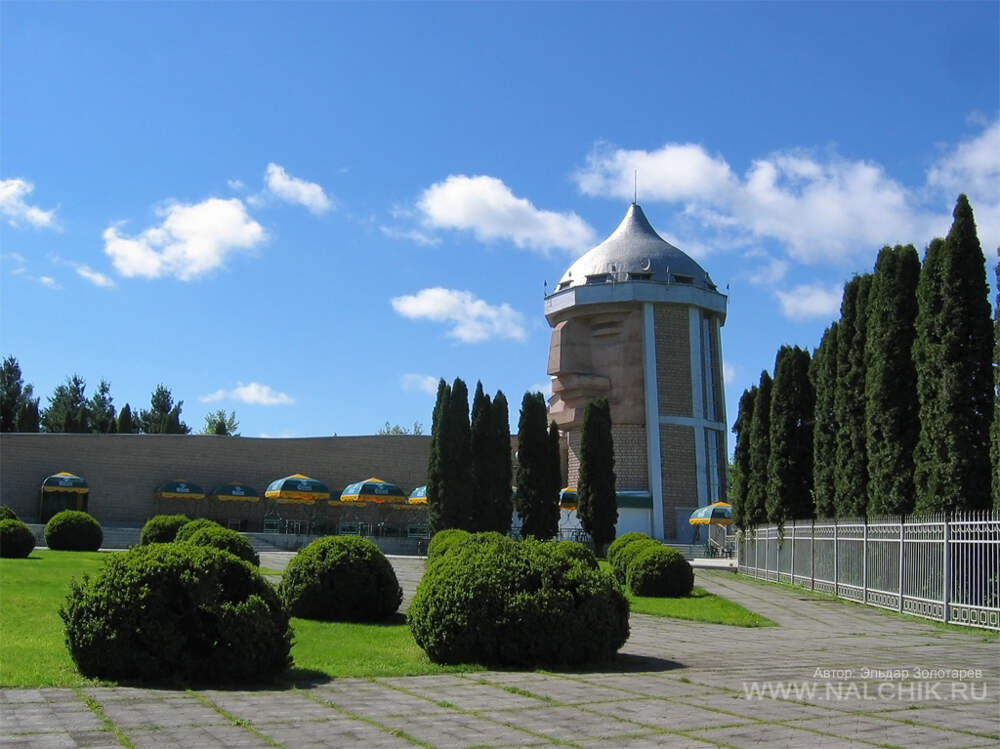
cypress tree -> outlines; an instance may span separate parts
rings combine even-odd
[[[871,274],[855,277],[845,285],[842,303],[837,345],[837,389],[835,395],[835,413],[838,427],[837,432],[836,472],[834,481],[836,514],[840,517],[856,517],[865,515],[868,503],[867,498],[868,485],[865,428],[865,348],[867,313],[867,301],[871,283]]]
[[[17,428],[19,432],[28,432],[35,433],[39,432],[40,427],[39,398],[27,398],[23,402],[17,413]]]
[[[462,379],[457,378],[452,382],[447,415],[448,424],[447,441],[442,445],[446,449],[444,463],[446,474],[448,517],[453,518],[450,527],[471,530],[468,526],[470,514],[468,510],[469,500],[473,490],[471,441],[468,394],[467,387]]]
[[[132,414],[129,404],[126,403],[119,412],[116,429],[117,432],[123,434],[133,434],[137,432],[138,427]]]
[[[520,515],[522,522],[521,537],[533,536],[541,540],[546,540],[555,536],[558,531],[558,490],[554,488],[552,479],[551,454],[546,428],[547,409],[542,395],[537,392],[527,392],[523,397],[518,426],[518,454],[517,487]]]
[[[446,473],[442,447],[447,438],[448,424],[447,417],[451,393],[451,389],[444,380],[440,378],[432,418],[431,437],[427,473],[428,527],[431,535],[437,532],[455,526],[449,525],[450,520],[446,511],[445,501],[448,495],[446,484]]]
[[[835,515],[835,492],[837,424],[835,402],[837,387],[837,351],[839,323],[835,323],[827,328],[814,355],[810,369],[810,377],[815,391],[815,413],[813,435],[813,499],[816,515],[823,518],[829,518]]]
[[[614,452],[610,408],[606,397],[589,402],[585,410],[581,438],[581,452],[577,514],[583,527],[590,535],[599,554],[615,538],[615,528],[618,518],[616,495],[616,478],[614,470]]]
[[[492,475],[497,469],[497,457],[494,450],[495,438],[492,420],[492,404],[489,396],[484,393],[481,382],[477,382],[473,400],[470,432],[471,480],[472,489],[467,498],[463,513],[465,517],[463,527],[471,532],[492,530],[493,520],[491,510],[492,487],[496,483]]]
[[[489,491],[489,511],[491,519],[490,529],[507,535],[510,531],[512,516],[512,466],[508,403],[502,391],[498,390],[493,399],[491,421],[493,432],[492,454],[495,466]]]
[[[949,512],[990,507],[989,434],[994,386],[991,372],[994,342],[985,273],[985,264],[970,205],[964,195],[958,196],[953,223],[946,241],[934,240],[928,248],[918,285],[918,310],[913,351],[917,375],[920,427],[915,459],[916,511],[921,512]]]
[[[995,511],[1000,512],[1000,260],[995,267],[995,275],[997,294],[994,316],[994,348],[993,363],[994,385],[994,402],[991,447],[991,462],[993,467],[992,482],[993,507]]]
[[[747,496],[750,473],[750,456],[751,452],[750,431],[758,389],[755,385],[744,391],[740,399],[738,416],[732,430],[736,437],[735,443],[730,497],[733,508],[733,520],[738,528],[750,528],[745,518],[745,509],[747,505]]]
[[[811,358],[807,351],[798,347],[782,346],[777,355],[770,403],[769,428],[770,453],[768,458],[766,510],[769,522],[783,525],[786,520],[812,518],[815,513],[811,492],[813,481],[813,431],[815,396],[809,373]]]
[[[563,487],[563,477],[561,467],[560,434],[557,426],[555,422],[551,421],[548,428],[547,439],[548,437],[548,464],[550,479],[550,490],[557,496],[557,501]]]
[[[868,463],[868,516],[911,513],[914,504],[913,455],[919,430],[917,410],[916,377],[912,356],[916,314],[916,290],[920,268],[917,252],[912,245],[885,247],[878,254],[867,306],[868,323],[865,346],[866,448]]]
[[[743,516],[747,528],[753,528],[766,522],[767,473],[770,450],[770,408],[772,381],[770,374],[765,370],[761,372],[750,428],[750,465],[747,483],[747,493]]]

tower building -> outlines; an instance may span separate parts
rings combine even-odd
[[[585,407],[593,398],[607,397],[611,410],[618,490],[647,491],[652,501],[652,536],[672,540],[687,528],[686,516],[694,509],[726,497],[727,439],[720,332],[726,317],[727,297],[719,292],[706,271],[690,257],[658,236],[638,204],[632,203],[615,233],[574,262],[545,301],[545,315],[552,329],[548,366],[553,392],[548,412],[568,440],[568,484],[575,487],[578,481],[580,438]]]

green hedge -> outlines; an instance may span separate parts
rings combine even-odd
[[[149,544],[110,556],[98,576],[72,582],[70,594],[60,612],[66,627],[66,641],[72,658],[82,674],[91,678],[156,680],[177,678],[198,683],[243,683],[269,680],[289,667],[292,636],[287,613],[272,586],[252,567],[223,550],[189,544]]]
[[[593,567],[575,546],[541,542],[531,539],[516,541],[498,534],[473,534],[469,540],[428,566],[408,612],[408,623],[415,640],[436,663],[459,663],[476,662],[495,665],[577,664],[604,661],[612,657],[628,638],[628,602],[611,576]]]
[[[679,550],[659,544],[654,545],[643,545],[640,552],[634,557],[629,565],[627,579],[628,587],[634,595],[644,596],[673,597],[689,596],[693,588],[694,576],[692,567]]]
[[[45,526],[44,533],[46,544],[50,549],[57,550],[84,551],[95,551],[99,549],[103,540],[103,531],[99,523],[92,516],[85,512],[73,510],[64,510],[54,515]]]
[[[168,543],[174,541],[178,531],[181,527],[190,522],[190,518],[182,514],[173,515],[158,515],[149,519],[142,528],[140,536],[140,544],[161,543]]]
[[[472,534],[467,531],[460,529],[447,529],[436,532],[431,539],[427,548],[427,559],[429,563],[440,557],[449,551],[465,543],[471,538]]]
[[[662,544],[646,535],[638,533],[634,534],[629,533],[622,537],[622,544],[612,553],[609,549],[608,560],[611,565],[617,580],[624,585],[627,579],[628,569],[632,561],[639,553],[648,548],[662,546]]]
[[[196,533],[202,529],[207,527],[214,528],[222,528],[223,526],[212,520],[205,518],[198,518],[181,525],[175,534],[174,541],[179,542],[184,542],[190,539]]]
[[[15,520],[19,520],[19,519],[15,511],[9,506],[0,504],[0,520],[5,520],[10,519]]]
[[[242,560],[259,567],[260,560],[252,545],[247,538],[234,530],[215,525],[213,526],[203,526],[186,540],[181,542],[197,546],[209,546],[230,552]]]
[[[330,536],[313,541],[296,555],[287,566],[278,589],[279,596],[293,616],[310,619],[326,620],[371,621],[384,619],[397,611],[402,599],[402,591],[392,566],[376,545],[368,539],[356,536]]]
[[[29,527],[18,519],[5,518],[0,521],[0,557],[9,558],[27,558],[35,547],[35,538]]]

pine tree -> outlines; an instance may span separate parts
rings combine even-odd
[[[121,434],[133,434],[138,432],[138,426],[132,414],[129,404],[127,402],[119,412],[116,427],[116,431]]]
[[[837,390],[835,396],[835,412],[837,423],[837,453],[835,481],[835,509],[838,517],[856,517],[865,515],[868,504],[868,463],[865,448],[865,344],[867,324],[867,301],[871,284],[871,274],[855,277],[845,285],[839,324],[837,347]]]
[[[489,396],[484,393],[481,382],[477,382],[472,405],[470,433],[471,473],[471,487],[463,513],[465,517],[464,528],[474,532],[492,530],[493,520],[491,510],[492,489],[495,484],[494,476],[497,466],[497,457],[494,450],[495,439],[492,418],[492,404]]]
[[[598,554],[602,554],[604,549],[614,538],[618,516],[616,496],[616,478],[614,470],[614,451],[610,408],[606,397],[589,402],[585,410],[581,435],[577,514],[584,530],[590,534]]]
[[[812,518],[815,514],[811,492],[813,481],[813,435],[815,396],[812,384],[809,379],[810,356],[807,351],[798,347],[782,346],[777,355],[770,405],[768,476],[766,507],[769,522],[783,525],[786,520]]]
[[[110,390],[110,385],[107,381],[102,379],[97,390],[91,397],[87,405],[90,416],[90,430],[99,433],[111,433],[116,431],[116,412]]]
[[[39,398],[27,398],[22,404],[18,411],[17,420],[17,431],[28,433],[38,433],[40,428]]]
[[[866,446],[869,479],[867,512],[868,516],[910,513],[914,504],[913,455],[919,430],[917,410],[916,377],[912,354],[917,306],[916,291],[920,268],[919,258],[914,246],[897,246],[893,248],[885,247],[880,251],[875,267],[867,307],[868,320],[865,347]]]
[[[835,402],[837,387],[837,350],[839,323],[835,323],[827,328],[813,357],[810,373],[816,398],[813,438],[813,500],[817,517],[828,518],[835,516],[836,435],[837,425]]]
[[[447,512],[446,501],[448,494],[442,449],[448,429],[448,405],[451,393],[451,389],[443,379],[439,379],[436,401],[432,417],[431,438],[428,461],[426,490],[428,505],[428,528],[431,535],[437,532],[454,526],[448,524],[452,521]]]
[[[946,240],[934,240],[928,248],[918,285],[918,310],[913,351],[917,377],[920,430],[915,456],[916,512],[951,512],[969,509],[982,509],[990,506],[989,434],[994,386],[991,372],[994,342],[985,271],[985,263],[968,199],[960,194],[955,207],[953,224]]]
[[[0,432],[38,432],[37,398],[33,398],[33,385],[23,383],[21,370],[15,356],[7,356],[0,367]]]
[[[67,378],[67,382],[56,387],[53,393],[49,398],[49,405],[41,415],[41,425],[44,432],[90,432],[90,423],[85,394],[86,382],[76,374]]]
[[[521,537],[533,536],[541,540],[549,539],[557,535],[559,514],[558,501],[558,490],[553,490],[550,448],[546,428],[547,409],[542,395],[537,392],[528,392],[523,396],[518,428],[518,453],[517,488],[520,515],[522,522]]]
[[[506,535],[510,530],[513,510],[512,501],[512,465],[508,402],[502,391],[498,390],[493,399],[491,422],[493,430],[492,452],[495,466],[489,491],[489,502],[488,507],[491,520],[490,529]]]
[[[761,374],[757,390],[750,429],[750,466],[747,481],[747,492],[743,515],[746,528],[753,528],[765,522],[767,517],[766,504],[768,467],[770,451],[770,406],[772,386],[772,378],[765,369]]]
[[[740,528],[749,528],[745,515],[750,474],[750,431],[758,389],[756,385],[744,391],[739,402],[738,416],[732,430],[736,437],[734,451],[732,478],[730,486],[730,498],[733,508],[733,523]]]
[[[150,396],[151,408],[141,410],[138,419],[138,424],[141,431],[147,434],[186,434],[191,431],[189,427],[179,419],[183,401],[174,402],[171,391],[160,383]]]

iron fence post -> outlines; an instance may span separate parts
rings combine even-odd
[[[900,515],[899,540],[898,571],[898,611],[903,612],[903,603],[904,569],[905,530],[905,515]]]
[[[951,530],[947,513],[944,518],[943,533],[943,588],[942,592],[943,604],[943,621],[948,623],[950,616],[951,579],[950,568],[951,555],[950,542]]]

